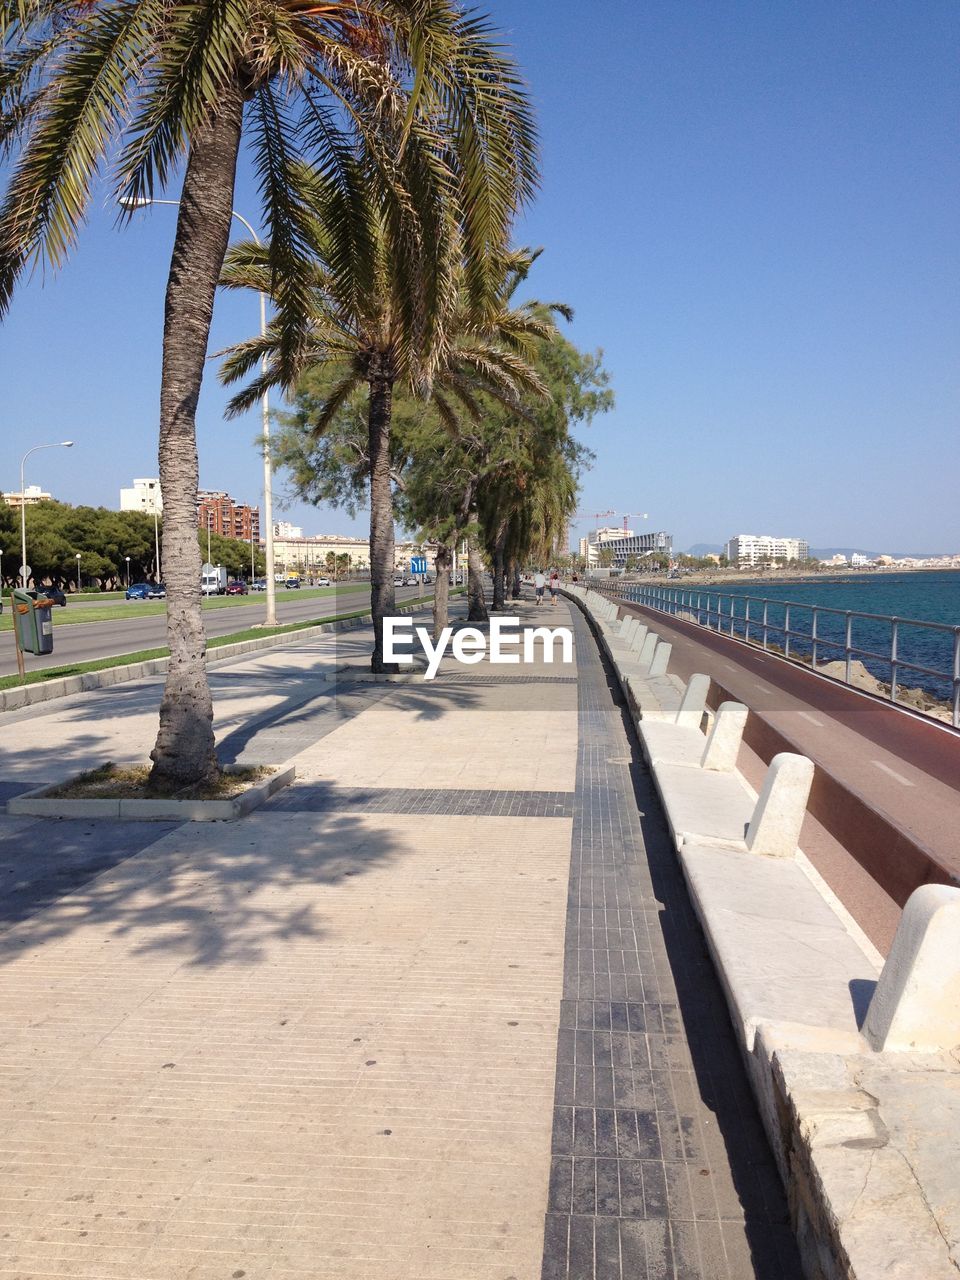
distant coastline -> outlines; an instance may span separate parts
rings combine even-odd
[[[685,570],[679,579],[669,577],[666,572],[638,575],[621,575],[617,580],[641,583],[659,582],[722,586],[726,584],[750,582],[754,581],[763,583],[791,581],[819,583],[842,582],[868,577],[885,578],[895,574],[960,573],[960,567],[930,566],[872,566],[842,569],[832,566],[819,571],[779,569],[755,570],[713,569],[709,570]]]

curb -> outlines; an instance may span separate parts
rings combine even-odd
[[[84,818],[142,820],[173,820],[199,822],[234,820],[256,809],[278,790],[292,782],[297,772],[291,763],[267,779],[237,796],[222,800],[179,799],[174,798],[120,799],[46,798],[51,786],[45,786],[10,799],[5,807],[8,814],[53,818]]]
[[[165,674],[169,664],[169,657],[162,657],[0,691],[0,713],[25,709],[30,706],[63,697]],[[335,619],[295,631],[237,642],[206,650],[205,663],[208,667],[237,656],[279,646],[302,643],[319,635],[366,626],[372,621],[372,614],[366,613],[356,617]],[[396,613],[411,612],[424,607],[420,600],[397,605]]]

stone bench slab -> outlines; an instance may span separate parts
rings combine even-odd
[[[688,766],[662,763],[653,768],[653,777],[664,807],[669,828],[678,847],[686,836],[706,843],[717,842],[743,848],[747,827],[754,812],[755,798],[737,773],[719,773],[692,769]]]
[[[649,677],[626,676],[627,695],[640,718],[647,721],[673,720],[680,708],[685,688],[678,676],[668,675]]]
[[[879,971],[797,861],[765,858],[746,852],[687,842],[678,851],[691,896],[726,993],[734,1023],[742,1033],[745,1051],[752,1052],[756,1026],[762,1022],[793,1023],[857,1035]]]

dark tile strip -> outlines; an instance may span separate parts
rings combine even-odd
[[[564,985],[558,1038],[552,1156],[541,1280],[745,1280],[799,1280],[802,1274],[788,1219],[785,1198],[754,1106],[722,997],[647,774],[637,766],[631,727],[583,618],[573,610],[578,660],[579,742],[565,948]]]
[[[444,816],[573,817],[573,793],[560,791],[515,791],[419,788],[354,788],[321,784],[295,784],[277,793],[264,808],[300,812],[323,812],[346,809],[363,809],[370,812],[397,814],[426,813]]]

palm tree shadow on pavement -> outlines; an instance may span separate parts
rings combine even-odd
[[[399,843],[386,831],[356,815],[272,814],[254,815],[234,823],[184,824],[170,831],[170,824],[122,823],[73,823],[59,842],[54,838],[66,824],[40,822],[0,843],[0,869],[8,872],[0,886],[0,965],[81,934],[100,933],[103,943],[117,943],[116,958],[150,955],[182,965],[210,968],[264,964],[277,944],[298,939],[319,942],[328,932],[322,913],[323,890],[384,866],[401,853]],[[25,873],[38,841],[47,841],[61,856],[59,883],[56,868],[48,863],[45,874],[31,880]],[[95,830],[86,861],[82,858],[81,828]],[[63,874],[71,839],[75,848],[73,875]],[[148,827],[160,837],[150,843]]]

